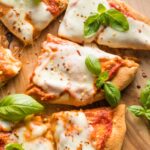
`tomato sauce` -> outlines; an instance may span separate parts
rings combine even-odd
[[[49,11],[54,15],[56,16],[60,13],[59,2],[58,2],[55,0],[44,0],[44,3],[45,1],[48,5],[48,11]]]
[[[0,136],[0,150],[5,150],[5,148],[4,148],[7,143],[7,141],[10,135],[9,133],[1,133]]]
[[[121,12],[127,16],[130,17],[132,17],[134,20],[135,18],[130,12],[126,6],[122,5],[118,5],[112,2],[109,2],[109,5],[115,9]],[[123,8],[123,6],[124,6],[124,7]]]
[[[110,109],[105,108],[103,109],[96,109],[91,111],[93,112],[89,111],[91,110],[85,111],[85,113],[90,125],[92,126],[94,130],[91,135],[91,141],[93,141],[93,145],[99,150],[103,150],[105,146],[105,144],[110,135],[112,131],[112,123],[113,125],[112,121],[113,113]]]
[[[122,62],[117,62],[111,69],[109,72],[109,80],[112,79],[119,69],[123,64]]]

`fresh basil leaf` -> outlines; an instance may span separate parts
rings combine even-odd
[[[109,26],[118,31],[123,32],[130,30],[129,29],[129,24],[127,18],[123,15],[125,14],[123,14],[117,10],[115,9],[111,9],[106,12],[105,13],[105,14],[109,20]]]
[[[145,115],[145,116],[149,121],[150,119],[150,109],[147,109]]]
[[[88,38],[93,36],[98,30],[101,24],[100,19],[100,18],[99,14],[95,14],[91,16],[87,18],[87,19],[84,23],[84,36]]]
[[[110,82],[106,82],[104,85],[104,89],[105,97],[108,103],[113,107],[117,106],[120,101],[121,97],[121,93],[120,93],[119,89]]]
[[[108,15],[105,14],[107,13],[103,13],[100,15],[100,19],[101,25],[105,26],[109,26],[109,20]]]
[[[134,105],[133,106],[129,106],[128,109],[130,111],[136,116],[139,117],[140,116],[144,116],[145,114],[145,110],[142,106]]]
[[[132,105],[134,106],[129,106],[128,109],[130,111],[136,116],[139,117],[143,116],[147,118],[149,121],[150,119],[150,109],[145,109],[144,107],[136,105]]]
[[[100,14],[106,11],[106,7],[102,4],[99,4],[97,9]]]
[[[33,0],[34,4],[38,5],[41,1],[42,0]]]
[[[150,86],[150,80],[147,81],[147,86]]]
[[[106,72],[102,72],[99,76],[96,82],[96,83],[97,88],[101,88],[104,84],[106,80],[107,81],[109,77],[109,76],[108,72],[104,71]]]
[[[25,150],[21,147],[23,146],[17,143],[9,143],[11,144],[7,144],[5,147],[5,150]]]
[[[0,102],[0,117],[6,120],[11,121],[19,121],[23,119],[27,116],[33,114],[41,112],[44,108],[41,104],[36,101],[31,97],[23,94],[13,94],[15,95],[10,95],[3,98]]]
[[[96,75],[99,75],[101,71],[101,66],[99,61],[96,57],[92,56],[87,56],[85,62],[86,66],[90,72]]]
[[[140,101],[145,108],[150,108],[150,86],[149,81],[147,85],[141,92],[140,97]]]

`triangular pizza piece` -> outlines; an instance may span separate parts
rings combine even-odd
[[[58,112],[51,115],[40,115],[29,117],[24,121],[16,124],[12,127],[13,123],[8,122],[0,119],[0,149],[4,149],[6,147],[11,144],[19,144],[25,150],[81,150],[79,149],[86,150],[103,150],[101,149],[110,150],[121,150],[126,130],[125,117],[125,105],[120,105],[114,109],[106,107],[86,110],[82,110],[66,111]]]
[[[96,41],[98,44],[108,46],[114,48],[123,48],[142,49],[150,49],[150,20],[147,18],[143,16],[128,5],[124,2],[120,0],[99,0],[95,1],[93,0],[89,0],[87,4],[83,1],[77,0],[70,0],[69,3],[65,16],[60,26],[59,31],[59,36],[81,43],[85,42],[89,42]],[[113,9],[117,10],[123,14],[126,18],[128,22],[129,26],[129,30],[125,31],[126,32],[121,32],[114,29],[109,26],[102,26],[102,24],[97,32],[97,33],[90,37],[85,37],[84,32],[84,23],[87,19],[89,16],[93,15],[99,11],[97,9],[99,4],[101,4],[108,10]],[[94,25],[93,28],[96,28],[97,24]]]
[[[50,34],[48,34],[47,39],[43,44],[42,48],[43,54],[39,57],[37,66],[35,69],[31,78],[31,84],[27,91],[28,94],[34,96],[43,101],[53,103],[62,104],[66,104],[78,106],[89,104],[99,100],[103,100],[104,96],[103,90],[97,89],[95,81],[96,81],[97,77],[92,74],[87,68],[85,64],[85,59],[86,61],[87,56],[93,56],[97,58],[99,65],[101,62],[102,72],[107,71],[109,74],[109,78],[108,80],[113,82],[120,90],[124,89],[134,78],[137,71],[139,65],[133,61],[128,59],[122,59],[121,57],[107,53],[101,50],[94,44],[87,45],[81,46],[75,43],[65,40],[61,39]]]
[[[67,1],[65,0],[43,0],[39,1],[35,0],[0,0],[0,19],[7,28],[15,35],[26,44],[30,44],[33,43],[33,40],[38,37],[41,31],[47,27],[50,23],[51,22],[64,11],[67,5]]]
[[[100,108],[81,111],[68,111],[56,113],[52,115],[52,120],[51,120],[54,138],[54,139],[57,144],[56,149],[61,150],[61,149],[74,150],[104,150],[102,149],[109,150],[120,150],[123,142],[126,129],[125,120],[125,105],[121,105],[114,109],[106,108]]]
[[[22,64],[20,61],[13,56],[11,50],[1,47],[0,48],[0,87],[2,87],[8,80],[12,78],[18,74],[21,68]]]

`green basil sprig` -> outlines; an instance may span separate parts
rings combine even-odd
[[[116,86],[111,83],[112,82],[106,81],[109,79],[109,75],[108,72],[101,72],[101,66],[99,60],[93,56],[87,56],[85,62],[87,69],[93,74],[97,76],[96,85],[97,88],[102,88],[104,91],[105,97],[107,101],[112,107],[116,107],[118,104],[121,98],[121,95],[119,90]]]
[[[5,147],[5,150],[24,150],[22,147],[22,145],[17,143],[10,143],[9,145],[8,143]]]
[[[119,31],[120,32],[124,32],[129,30],[129,24],[127,18],[119,11],[115,9],[111,9],[107,10],[105,6],[103,4],[99,4],[97,9],[97,13],[93,14],[87,18],[87,19],[84,23],[84,36],[87,37],[87,38],[92,36],[97,32],[101,25],[105,26],[109,26],[115,30]]]
[[[148,81],[146,86],[141,92],[140,97],[140,101],[142,105],[142,106],[137,105],[129,106],[128,109],[130,111],[136,116],[139,117],[143,116],[147,118],[149,121],[150,119],[150,81]]]
[[[44,107],[39,103],[32,98],[32,97],[22,94],[13,94],[15,95],[10,95],[5,97],[1,100],[0,101],[0,118],[2,118],[9,121],[13,121],[16,122],[22,120],[27,116],[33,114],[38,113],[42,111],[43,111]]]

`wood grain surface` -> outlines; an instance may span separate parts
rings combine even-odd
[[[13,40],[9,46],[9,43],[5,41],[5,35],[10,33],[2,26],[4,25],[0,24],[0,43],[4,45],[6,47],[10,47],[12,50],[14,55],[22,61],[23,65],[22,69],[20,73],[20,74],[10,81],[7,85],[0,89],[0,97],[3,97],[9,94],[16,93],[24,93],[24,92],[28,85],[30,76],[31,76],[34,67],[37,61],[37,57],[40,52],[40,46],[41,44],[44,40],[48,32],[49,33],[56,34],[57,32],[59,23],[63,15],[62,16],[52,23],[48,28],[44,30],[39,38],[34,42],[32,46],[26,47],[23,46],[19,41],[19,40],[14,37],[12,38],[14,39],[9,38],[9,40]],[[140,62],[141,65],[139,70],[134,81],[127,89],[123,91],[122,102],[126,104],[126,106],[128,106],[132,104],[138,104],[139,93],[141,89],[145,84],[148,79],[150,79],[150,51],[145,51],[119,50],[113,49],[108,51],[111,53],[116,53],[122,56],[130,56],[137,57]],[[127,111],[126,113],[126,117],[127,131],[125,139],[122,150],[149,150],[150,148],[150,123],[145,120],[142,118],[137,118]],[[136,9],[145,15],[150,18],[150,0],[125,0]],[[46,106],[50,112],[56,111],[60,109],[65,109],[69,108],[67,106],[53,105]],[[96,107],[100,105],[101,105],[101,103],[97,103],[93,105],[88,107]],[[17,48],[20,47],[19,49]]]

